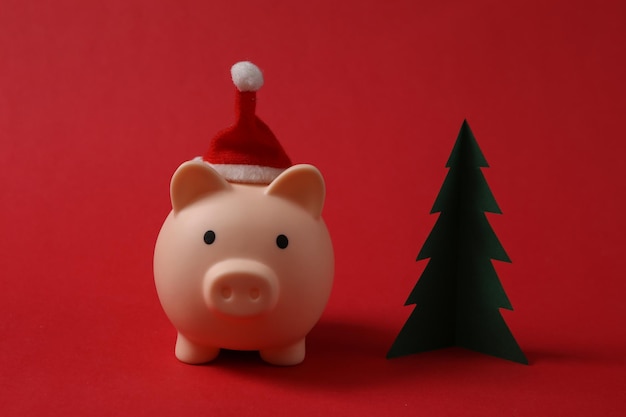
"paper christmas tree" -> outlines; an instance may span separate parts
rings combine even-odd
[[[526,364],[527,360],[500,314],[499,308],[513,310],[492,264],[492,260],[511,262],[486,218],[485,212],[502,214],[480,169],[488,165],[467,122],[464,121],[446,166],[449,171],[430,214],[440,213],[437,221],[417,257],[417,261],[430,258],[428,263],[405,304],[416,306],[387,354],[388,358],[453,346],[457,346]]]

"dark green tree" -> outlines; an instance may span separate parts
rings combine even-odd
[[[492,260],[511,262],[486,218],[485,212],[502,214],[480,169],[488,165],[467,122],[464,121],[446,166],[449,170],[430,214],[441,213],[417,257],[417,261],[430,259],[418,281],[405,304],[416,306],[387,354],[388,358],[453,346],[457,346],[526,364],[527,360],[500,314],[499,308],[513,310],[492,264]]]

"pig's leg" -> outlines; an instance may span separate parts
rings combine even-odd
[[[199,364],[211,361],[218,356],[220,349],[216,347],[212,347],[200,346],[190,341],[181,334],[178,333],[175,349],[175,357],[182,362],[190,364]]]
[[[305,340],[304,338],[293,344],[278,348],[262,350],[260,351],[260,355],[263,360],[271,364],[285,366],[292,365],[296,365],[302,362],[305,357]]]

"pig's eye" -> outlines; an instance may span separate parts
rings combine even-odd
[[[210,230],[204,233],[204,242],[208,245],[214,243],[216,236],[214,231]]]
[[[287,236],[281,234],[277,236],[276,241],[276,245],[281,249],[285,249],[288,245],[289,242]]]

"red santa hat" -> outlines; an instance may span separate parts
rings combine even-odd
[[[232,79],[236,87],[235,113],[236,119],[234,125],[218,133],[211,141],[208,150],[204,155],[202,159],[209,164],[224,177],[229,181],[240,183],[268,184],[287,168],[292,165],[291,161],[269,127],[255,115],[256,93],[263,84],[263,76],[259,68],[251,62],[237,62],[231,69]]]

